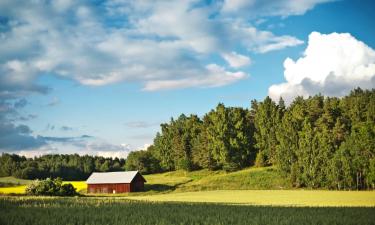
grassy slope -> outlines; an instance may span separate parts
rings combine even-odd
[[[163,173],[162,174],[146,175],[145,177],[147,181],[146,186],[146,190],[163,191],[170,191],[181,192],[192,191],[215,190],[237,190],[260,189],[290,189],[291,187],[283,178],[278,175],[274,168],[270,167],[266,168],[250,168],[235,172],[229,173],[222,171],[215,171],[203,170],[190,172],[178,171]]]

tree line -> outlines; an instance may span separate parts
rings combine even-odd
[[[90,155],[81,156],[77,154],[63,154],[45,155],[38,157],[28,158],[14,154],[3,153],[0,157],[0,176],[12,176],[24,179],[36,179],[55,178],[59,177],[65,180],[85,180],[95,171],[103,172],[116,171],[123,171],[125,168],[125,159],[114,158],[106,158],[98,156],[88,156]]]
[[[145,173],[150,173],[183,169],[188,171],[205,168],[213,170],[218,169],[232,171],[253,165],[260,166],[274,166],[279,169],[280,173],[296,187],[343,189],[364,189],[375,188],[375,90],[363,90],[359,88],[354,90],[348,95],[341,98],[318,95],[307,98],[298,97],[287,107],[282,98],[277,103],[267,96],[261,103],[253,99],[249,108],[229,107],[220,104],[201,118],[196,115],[187,116],[183,114],[176,119],[172,118],[169,123],[161,124],[161,130],[156,136],[153,144],[147,150],[130,153],[125,167],[130,170],[137,169]]]

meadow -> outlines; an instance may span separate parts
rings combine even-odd
[[[78,198],[30,197],[18,197],[4,196],[0,198],[0,224],[7,225],[32,224],[44,225],[57,224],[115,224],[129,224],[133,225],[152,224],[158,225],[175,224],[213,224],[217,225],[226,224],[301,224],[375,224],[375,217],[374,208],[346,207],[292,207],[228,205],[209,203],[189,203],[155,202],[132,201],[116,198],[76,197]]]

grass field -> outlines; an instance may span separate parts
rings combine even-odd
[[[209,224],[219,225],[254,224],[260,225],[265,224],[297,224],[301,225],[308,224],[359,224],[363,225],[370,224],[375,224],[375,217],[374,208],[344,207],[339,208],[335,207],[324,208],[322,207],[291,207],[226,205],[209,203],[177,203],[141,202],[112,198],[104,198],[80,197],[76,198],[28,197],[7,197],[0,197],[0,224],[5,225],[36,224],[40,225],[61,224],[88,224],[92,225],[99,224],[129,224],[134,225],[151,224],[158,225],[177,224],[181,225],[188,224],[198,224],[202,225]]]

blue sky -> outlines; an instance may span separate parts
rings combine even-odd
[[[0,6],[0,151],[17,153],[29,156],[51,153],[73,153],[125,157],[130,150],[141,149],[150,144],[159,128],[159,124],[183,113],[203,115],[221,102],[226,105],[248,107],[252,99],[262,100],[268,95],[276,101],[281,95],[288,103],[296,96],[301,95],[305,97],[319,93],[341,97],[354,87],[375,88],[375,25],[372,13],[375,9],[373,1],[350,1],[312,0],[304,1],[272,0],[268,1],[248,0],[204,1],[193,0],[165,1],[133,1],[119,0],[97,1],[44,0],[26,1],[2,0]]]

